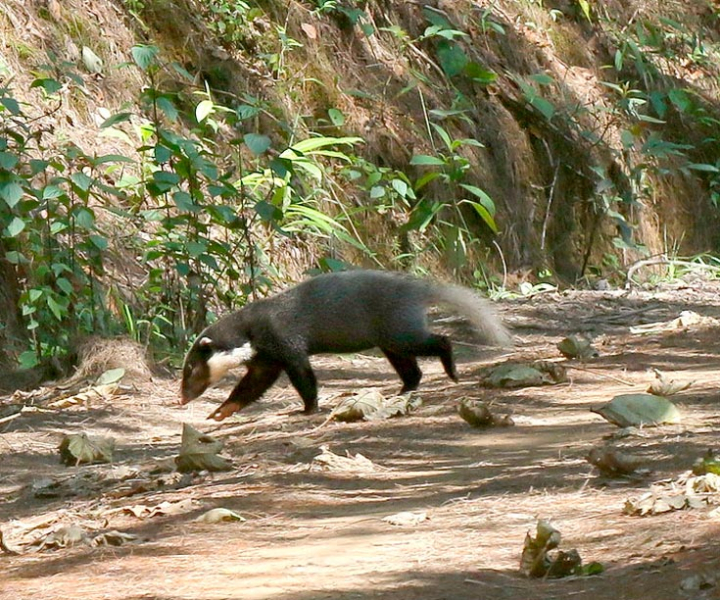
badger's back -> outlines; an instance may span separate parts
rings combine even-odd
[[[278,296],[277,300],[285,305],[283,313],[289,330],[299,332],[308,342],[309,353],[336,352],[349,352],[385,345],[388,339],[420,333],[425,330],[425,308],[428,292],[426,283],[396,274],[377,271],[351,271],[341,273],[321,275],[313,278]]]

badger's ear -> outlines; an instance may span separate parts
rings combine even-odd
[[[212,339],[206,336],[201,338],[198,341],[198,345],[202,347],[208,346],[212,343]]]

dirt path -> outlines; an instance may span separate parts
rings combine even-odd
[[[656,481],[676,478],[709,448],[717,449],[720,327],[713,323],[649,335],[630,334],[629,325],[674,319],[682,309],[720,319],[719,286],[702,283],[651,295],[589,292],[551,295],[506,305],[505,311],[520,339],[515,357],[558,359],[554,344],[569,333],[592,332],[601,356],[570,372],[569,383],[539,388],[488,390],[476,386],[479,367],[505,358],[459,346],[461,384],[451,384],[432,361],[424,362],[423,406],[407,417],[375,422],[322,424],[341,391],[372,386],[390,395],[398,386],[389,366],[378,356],[317,359],[323,412],[308,419],[294,412],[301,404],[285,381],[257,405],[218,426],[204,420],[215,404],[200,400],[182,409],[174,404],[177,382],[158,382],[109,401],[47,413],[27,413],[0,426],[0,525],[9,546],[23,548],[23,555],[0,555],[0,598],[106,599],[358,599],[571,598],[719,598],[720,586],[714,579],[720,565],[720,518],[709,515],[713,506],[639,518],[622,514],[626,499],[641,496]],[[682,425],[644,429],[625,438],[606,439],[619,430],[588,410],[620,393],[643,391],[652,380],[651,366],[695,385],[674,399],[686,417]],[[525,533],[534,530],[538,518],[548,518],[563,535],[562,549],[576,548],[585,562],[599,561],[607,568],[601,576],[529,581],[518,570]],[[177,454],[182,424],[187,422],[224,441],[236,468],[227,473],[197,476],[151,473],[160,462]],[[58,465],[57,446],[63,433],[80,431],[117,438],[115,464],[67,467]],[[85,545],[30,553],[24,544],[64,525],[78,524],[90,531],[113,529],[138,535],[138,540],[120,547]],[[635,479],[604,479],[584,459],[590,448],[608,443],[644,460],[651,474]],[[513,412],[515,427],[474,431],[456,415],[457,400],[466,396],[488,399],[498,413]],[[323,445],[339,456],[362,454],[375,466],[362,472],[322,470],[311,461]],[[193,521],[198,515],[218,505],[239,512],[247,521],[210,525]],[[401,511],[426,512],[427,519],[413,525],[393,526],[382,519]],[[151,508],[171,502],[156,516],[136,516],[122,509],[141,505]],[[216,403],[227,391],[217,390],[208,399]]]

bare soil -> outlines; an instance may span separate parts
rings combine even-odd
[[[358,599],[571,598],[676,600],[719,597],[720,519],[711,515],[712,505],[637,518],[623,513],[625,501],[647,492],[654,482],[675,479],[709,449],[717,449],[720,328],[714,321],[644,336],[630,332],[630,325],[674,320],[683,309],[720,319],[719,284],[701,281],[650,292],[567,292],[504,304],[503,312],[520,340],[512,358],[561,360],[554,344],[569,333],[593,334],[600,357],[573,365],[567,384],[507,390],[482,388],[477,385],[479,368],[508,358],[470,345],[457,344],[461,384],[449,383],[434,360],[424,361],[423,405],[410,415],[383,421],[350,423],[325,422],[342,392],[369,388],[395,394],[400,384],[381,356],[321,357],[314,361],[321,384],[321,412],[308,418],[297,412],[302,405],[287,381],[280,382],[262,401],[219,425],[204,419],[229,391],[220,388],[186,407],[176,405],[178,381],[163,380],[141,385],[113,398],[46,412],[27,412],[0,425],[0,522],[7,546],[21,554],[0,553],[0,597],[71,599]],[[696,382],[674,399],[685,417],[681,425],[645,428],[621,438],[618,428],[590,411],[620,393],[644,391],[654,378],[653,367],[676,379]],[[585,562],[598,561],[606,568],[601,575],[560,579],[527,579],[518,569],[525,533],[534,531],[538,518],[550,519],[563,536],[561,549],[577,549]],[[154,474],[152,469],[178,453],[182,423],[189,423],[223,441],[235,467],[231,472],[193,475]],[[57,448],[63,434],[80,432],[117,438],[113,465],[60,466]],[[81,544],[65,548],[31,548],[29,542],[72,523],[94,532],[113,529],[137,535],[137,540],[117,547]],[[643,476],[608,480],[584,459],[591,448],[609,445],[643,460],[650,472]],[[513,413],[515,427],[474,430],[456,415],[461,397],[483,398],[498,414]],[[321,469],[311,461],[324,445],[337,455],[364,455],[375,467],[363,472]],[[217,506],[243,514],[247,521],[215,524],[196,523],[197,516]],[[428,519],[413,525],[391,525],[382,518],[403,511],[426,512]],[[154,507],[169,502],[154,516],[122,510],[128,507]]]

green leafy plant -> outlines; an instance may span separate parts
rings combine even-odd
[[[23,354],[23,364],[28,366],[39,357],[66,353],[71,332],[112,333],[114,324],[107,316],[101,279],[104,275],[104,257],[108,249],[108,237],[97,217],[107,193],[117,192],[104,183],[105,174],[116,164],[130,162],[126,157],[114,155],[89,156],[72,144],[57,148],[47,148],[43,130],[33,129],[33,121],[7,87],[0,90],[0,224],[3,230],[5,255],[1,258],[12,265],[22,286],[20,297],[20,309],[33,343],[32,354]],[[46,76],[35,80],[31,86],[50,91],[57,89],[57,81]]]
[[[494,219],[495,209],[494,203],[487,193],[476,186],[464,182],[471,164],[468,159],[460,153],[460,149],[466,146],[484,147],[482,143],[472,138],[453,139],[447,131],[440,125],[436,123],[430,123],[431,128],[442,142],[443,148],[432,155],[414,155],[409,163],[414,166],[429,167],[426,173],[420,176],[414,183],[414,190],[416,194],[433,181],[440,180],[444,185],[449,187],[450,195],[457,195],[461,196],[454,204],[458,206],[466,205],[472,208],[482,220],[493,232],[497,232],[497,226]],[[435,214],[442,208],[445,203],[439,202],[434,202],[430,205],[426,205],[421,209],[416,208],[415,215],[420,229],[424,229]]]
[[[530,76],[531,83],[521,78],[515,78],[522,91],[525,101],[542,115],[547,121],[551,121],[556,113],[556,108],[553,103],[546,99],[540,91],[538,91],[538,87],[549,86],[554,83],[554,79],[548,75],[543,73]]]
[[[483,143],[471,138],[453,139],[447,130],[438,123],[428,121],[429,132],[434,133],[431,139],[439,138],[441,145],[433,155],[421,154],[412,157],[410,164],[419,168],[422,172],[413,184],[414,193],[419,199],[414,205],[404,229],[425,232],[432,223],[438,220],[445,228],[444,241],[452,263],[458,267],[464,264],[468,246],[478,240],[472,228],[468,225],[464,209],[469,208],[493,233],[497,233],[498,229],[494,218],[496,210],[494,202],[484,190],[466,181],[471,161],[460,151],[465,147],[483,147]],[[441,182],[447,200],[421,195],[431,182]],[[448,220],[450,214],[455,216]]]

